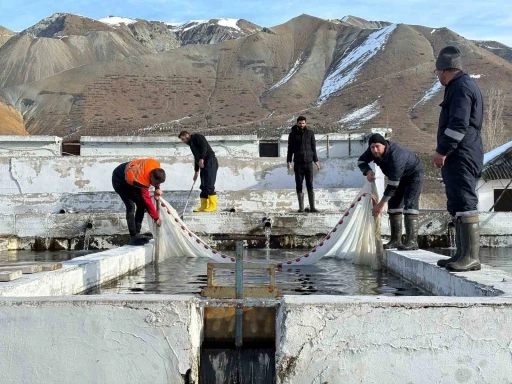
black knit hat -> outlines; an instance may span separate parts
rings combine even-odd
[[[384,137],[380,134],[379,133],[375,133],[369,137],[369,142],[368,140],[369,146],[370,146],[375,143],[379,143],[385,146],[389,145],[388,144]]]
[[[462,53],[458,47],[452,46],[445,46],[439,53],[438,57],[436,61],[436,69],[438,70],[457,69],[462,70],[462,61],[461,57]]]

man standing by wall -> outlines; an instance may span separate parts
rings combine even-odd
[[[378,215],[384,211],[386,204],[390,205],[388,209],[390,222],[391,238],[389,243],[384,245],[385,249],[397,248],[403,250],[417,250],[419,202],[424,176],[424,171],[418,156],[408,149],[397,144],[386,140],[382,135],[376,133],[369,137],[369,148],[359,157],[358,166],[370,182],[375,181],[375,174],[369,166],[372,161],[379,166],[388,179],[387,186],[380,202],[375,205],[373,209],[374,216]],[[402,246],[402,217],[405,213],[406,233],[406,243]]]
[[[480,176],[483,166],[483,148],[481,136],[481,131],[483,119],[483,101],[481,92],[475,81],[467,74],[462,71],[461,51],[457,47],[447,46],[441,50],[436,61],[436,73],[440,82],[445,88],[444,99],[441,105],[442,109],[440,115],[437,136],[437,148],[432,160],[433,165],[441,169],[443,181],[445,185],[447,198],[447,208],[454,220],[456,231],[456,254],[451,258],[438,261],[438,265],[454,271],[480,270],[479,249],[479,217],[477,209],[478,199],[476,192],[477,181]]]
[[[150,186],[155,186],[155,198],[157,199],[161,196],[162,192],[159,185],[165,181],[166,177],[165,171],[160,167],[160,163],[157,160],[149,158],[150,159],[138,159],[127,163],[123,163],[116,167],[112,175],[112,182],[113,188],[120,196],[126,207],[126,218],[130,236],[130,245],[143,245],[147,243],[152,236],[140,234],[144,214],[146,210],[159,227],[161,223],[158,213],[154,206],[149,193]]]
[[[178,136],[182,142],[190,146],[195,161],[194,166],[194,174],[193,179],[195,182],[200,174],[200,186],[201,194],[200,192],[201,204],[199,208],[194,209],[194,212],[213,212],[217,210],[217,198],[215,190],[215,185],[218,167],[218,162],[214,152],[205,137],[200,134],[191,134],[186,131],[182,131]]]
[[[315,207],[315,200],[313,188],[313,164],[314,162],[319,172],[320,166],[316,150],[316,144],[314,132],[307,128],[306,118],[300,115],[297,119],[297,124],[293,126],[288,138],[287,165],[289,171],[292,167],[292,158],[294,163],[293,167],[295,175],[296,188],[299,204],[299,208],[298,212],[304,212],[304,196],[302,186],[305,178],[309,202],[309,212],[319,212]]]

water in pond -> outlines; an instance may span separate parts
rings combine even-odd
[[[74,251],[44,251],[38,252],[26,250],[18,250],[16,251],[0,251],[0,261],[10,261],[14,262],[19,261],[35,261],[39,262],[54,261],[61,261],[70,260],[76,257],[84,256],[91,253],[100,252],[97,250],[92,250],[84,251],[80,250]]]
[[[369,267],[357,266],[348,261],[331,258],[324,258],[314,265],[308,266],[299,266],[278,270],[276,274],[277,285],[283,294],[308,295],[314,294],[323,295],[398,295],[409,296],[426,294],[413,285],[387,272],[373,270]],[[117,294],[136,293],[159,294],[200,294],[202,288],[206,286],[207,279],[206,272],[209,259],[201,258],[183,258],[168,259],[157,265],[152,264],[137,272],[93,290],[88,294]],[[251,261],[267,262],[267,255],[272,260],[279,261],[294,255],[301,254],[301,250],[266,250],[248,249],[244,260]],[[268,277],[263,269],[256,271],[244,271],[244,283],[248,285],[255,284],[268,284]],[[225,270],[215,270],[215,280],[218,285],[234,285],[234,272]]]
[[[509,273],[512,273],[512,248],[480,248],[480,259],[482,263],[486,264],[499,269],[503,270]],[[434,249],[429,249],[430,251],[441,254],[447,256],[451,256],[456,253],[456,249],[446,248],[432,248]]]

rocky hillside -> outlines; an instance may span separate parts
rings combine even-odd
[[[511,63],[512,63],[512,48],[509,47],[501,43],[494,41],[474,41],[474,43],[480,47],[485,49],[502,58]]]
[[[512,90],[512,63],[447,29],[368,21],[350,16],[342,19],[328,20],[302,15],[278,26],[263,29],[244,20],[222,19],[191,22],[179,25],[133,19],[109,18],[98,21],[73,21],[68,14],[64,23],[56,19],[13,38],[0,49],[0,94],[23,115],[26,130],[32,134],[53,134],[76,140],[81,135],[129,135],[174,134],[183,128],[214,134],[255,133],[265,137],[276,137],[286,132],[298,114],[304,114],[318,133],[361,130],[371,127],[393,127],[396,140],[410,146],[420,152],[431,152],[434,148],[439,106],[443,93],[433,72],[436,53],[446,44],[456,44],[463,50],[465,70],[474,77],[484,91],[494,87]],[[504,116],[508,129],[512,128],[512,98],[507,93]],[[79,40],[89,50],[74,49]],[[65,31],[73,31],[78,35],[64,35]],[[36,37],[42,33],[49,37]]]
[[[4,27],[0,26],[0,47],[12,37],[17,34],[12,31]]]

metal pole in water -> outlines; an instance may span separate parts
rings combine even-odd
[[[160,251],[159,246],[160,240],[159,242],[160,236],[160,227],[155,224],[155,243],[153,256],[153,260],[157,265],[159,261],[159,253]],[[161,215],[161,208],[160,210],[161,205],[159,201],[155,199],[156,208],[159,218]]]
[[[236,241],[236,254],[235,285],[235,299],[243,299],[243,241]],[[242,346],[243,342],[243,330],[242,326],[243,314],[243,304],[238,303],[236,307],[235,316],[235,345],[237,348]]]

